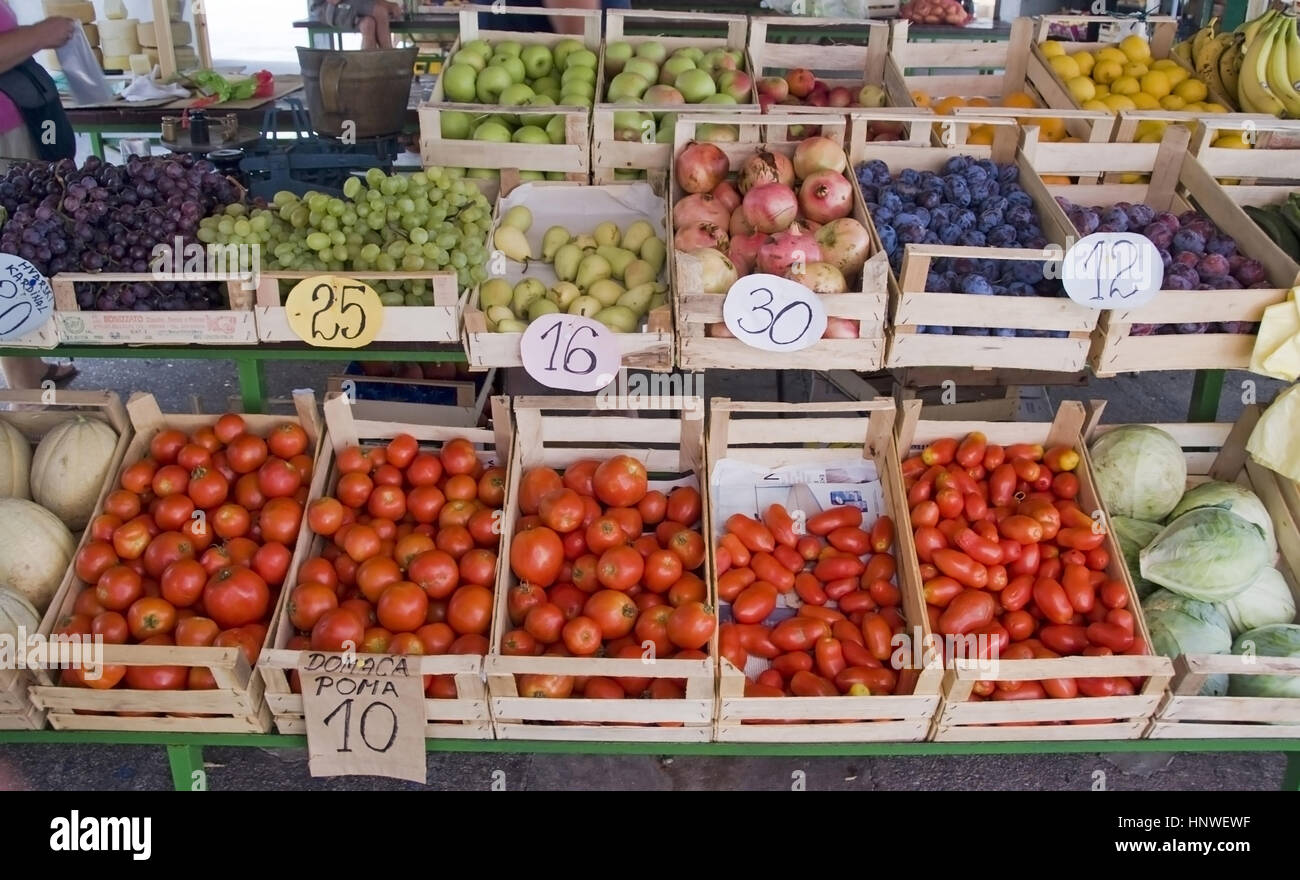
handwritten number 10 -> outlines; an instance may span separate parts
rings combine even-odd
[[[382,753],[388,751],[394,744],[398,731],[398,723],[395,711],[385,703],[373,702],[362,711],[359,720],[359,733],[366,747],[373,751]],[[377,708],[382,708],[391,716],[391,728],[387,741],[380,747],[370,741],[367,723],[370,713]],[[323,723],[327,726],[340,711],[344,711],[343,724],[343,746],[335,750],[339,752],[352,752],[349,744],[351,725],[353,698],[347,698],[325,717]]]

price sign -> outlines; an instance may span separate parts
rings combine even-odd
[[[1163,279],[1163,266],[1159,252],[1153,243],[1144,236],[1133,233],[1093,233],[1076,242],[1065,254],[1062,267],[1062,281],[1068,296],[1079,304],[1097,309],[1136,308],[1149,302],[1159,290]]]
[[[770,351],[786,352],[804,349],[820,340],[827,327],[827,316],[819,297],[802,284],[774,275],[761,273],[742,277],[730,287],[723,305],[724,318],[727,328],[740,340],[753,347]]]
[[[308,741],[309,769],[313,776],[373,775],[426,782],[424,686],[417,664],[409,656],[343,654],[310,652],[300,672]]]
[[[520,349],[524,368],[531,377],[547,387],[585,392],[595,392],[605,387],[616,378],[621,362],[621,351],[613,331],[595,320],[581,316],[550,314],[531,322],[521,338]]]
[[[0,253],[0,342],[17,339],[39,329],[51,318],[54,307],[53,291],[47,279],[41,275],[33,264],[12,254]]]
[[[290,292],[285,303],[287,320],[293,332],[310,345],[331,348],[361,348],[374,341],[383,325],[384,309],[377,293],[369,286],[356,280],[329,275],[320,275],[300,281]]]

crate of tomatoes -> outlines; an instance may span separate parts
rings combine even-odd
[[[325,403],[327,433],[312,486],[297,567],[287,580],[267,650],[258,665],[266,680],[267,700],[281,734],[303,734],[306,728],[299,670],[308,663],[308,653],[342,657],[350,648],[359,654],[414,655],[425,685],[426,737],[480,739],[493,737],[481,672],[490,628],[509,438],[508,415],[502,398],[492,399],[495,430],[439,426],[414,417],[417,405],[409,405],[409,423],[365,419],[346,394]]]
[[[931,624],[946,650],[943,701],[932,738],[939,741],[1134,739],[1141,737],[1173,673],[1169,659],[1151,655],[1149,636],[1115,536],[1109,531],[1082,442],[1085,409],[1077,402],[1062,402],[1052,423],[927,421],[919,419],[919,401],[905,402],[898,434],[915,553],[901,563],[917,568]]]
[[[42,671],[31,695],[56,729],[264,732],[271,726],[261,680],[254,672],[279,591],[288,574],[298,537],[319,434],[314,397],[306,392],[295,395],[296,417],[229,413],[220,417],[162,413],[153,395],[136,394],[126,404],[134,434],[114,481],[82,537],[71,569],[43,622],[42,634],[87,635],[104,639],[102,663],[65,668],[56,676]]]
[[[520,397],[514,403],[515,430],[503,527],[503,553],[510,560],[499,572],[492,651],[485,664],[497,738],[701,742],[711,740],[714,717],[716,623],[702,531],[703,399],[695,397],[666,398],[658,408],[643,408],[631,401],[576,397]]]

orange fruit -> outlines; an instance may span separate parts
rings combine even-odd
[[[1033,109],[1039,106],[1038,102],[1028,93],[1021,91],[1017,91],[1006,96],[1002,99],[1001,106],[1026,109]]]
[[[933,105],[934,112],[941,115],[953,115],[954,108],[967,106],[965,99],[959,96],[950,96],[944,98],[937,103]]]
[[[927,93],[921,90],[915,90],[909,93],[914,103],[917,107],[929,107],[931,104],[931,98]]]

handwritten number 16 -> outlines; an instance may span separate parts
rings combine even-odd
[[[563,371],[576,375],[587,375],[592,373],[598,364],[596,354],[590,349],[575,345],[577,335],[585,330],[594,339],[597,334],[593,327],[582,325],[573,330],[565,347],[562,365]],[[559,351],[563,321],[557,321],[553,326],[540,335],[543,340],[554,333],[555,338],[546,371],[556,371],[556,358]],[[583,354],[588,359],[585,369],[576,369],[571,363],[573,356]]]

